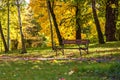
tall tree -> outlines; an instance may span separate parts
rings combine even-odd
[[[51,14],[51,16],[53,20],[54,28],[55,26],[57,36],[59,41],[59,45],[63,45],[62,42],[62,37],[60,33],[56,19],[56,18],[53,7],[52,6],[50,0],[47,0],[47,2],[48,8]]]
[[[93,15],[95,22],[96,27],[98,35],[99,42],[100,44],[104,44],[105,42],[104,43],[104,38],[102,33],[99,20],[97,14],[95,4],[96,4],[96,0],[92,0],[92,7]]]
[[[7,23],[8,27],[7,31],[8,41],[7,39],[8,51],[9,49],[10,44],[9,46],[10,43],[10,25],[9,27],[10,23],[9,25],[10,21],[10,5],[9,0],[7,0],[8,13],[7,16],[8,14],[8,25]]]
[[[79,14],[80,16],[79,3],[77,2],[75,7],[76,11],[76,15],[75,13],[76,19],[76,39],[81,39],[81,30],[80,21]]]
[[[4,8],[5,8],[6,3],[5,0],[1,0],[3,1],[0,1],[0,32],[1,38],[3,42],[5,52],[8,52],[9,51],[6,41],[3,30],[1,20],[3,20],[4,16],[3,17],[3,12],[5,12]]]
[[[48,4],[49,5],[47,1],[47,6],[49,19],[50,26],[51,36],[51,40],[52,48],[54,51],[54,47],[53,38],[53,30],[51,17],[49,8]]]
[[[6,52],[10,51],[9,50],[7,46],[7,44],[3,33],[1,21],[0,19],[0,32],[3,43],[5,51]]]
[[[22,52],[20,53],[27,53],[27,51],[25,45],[25,41],[22,29],[22,24],[20,11],[20,1],[18,0],[16,0],[17,4],[17,9],[18,7],[17,11],[18,9],[18,19],[20,30],[21,39],[22,45]]]
[[[116,10],[118,6],[117,7],[118,1],[119,0],[107,0],[106,7],[106,13],[105,18],[106,16],[105,30],[106,41],[116,41],[115,35],[116,31],[116,20],[117,18],[116,17],[117,13],[116,15],[117,11],[118,10]]]

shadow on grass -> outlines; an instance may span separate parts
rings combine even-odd
[[[116,48],[111,48],[113,49],[97,49],[93,51],[88,52],[91,54],[94,53],[109,53],[120,52],[120,49]]]
[[[120,47],[120,41],[116,41],[112,42],[107,42],[104,44],[96,44],[98,43],[94,44],[90,44],[90,48],[97,48],[101,47],[106,48],[116,48]]]

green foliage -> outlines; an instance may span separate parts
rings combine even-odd
[[[115,62],[117,63],[112,64],[109,69],[108,74],[109,72],[109,77],[113,79],[118,80],[120,79],[120,62]]]

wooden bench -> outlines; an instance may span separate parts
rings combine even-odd
[[[87,51],[86,52],[88,55],[88,48],[90,41],[88,40],[63,40],[62,43],[63,45],[61,47],[57,46],[54,47],[55,52],[56,50],[56,54],[57,56],[57,51],[60,50],[62,50],[63,56],[64,54],[64,49],[78,49],[80,52],[80,56],[81,54],[81,50]],[[66,47],[65,44],[75,44],[79,47]]]

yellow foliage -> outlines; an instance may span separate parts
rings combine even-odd
[[[60,32],[62,36],[62,38],[67,39],[75,39],[76,27],[75,15],[76,13],[75,4],[72,4],[71,1],[67,1],[66,3],[61,1],[62,2],[55,0],[54,1],[54,5],[53,7],[55,15],[58,25]],[[48,39],[50,43],[47,44],[50,45],[51,45],[51,41],[50,36],[51,38],[50,26],[48,14],[46,2],[46,0],[30,0],[30,5],[28,6],[30,6],[34,13],[34,17],[35,17],[39,20],[37,20],[40,24],[42,28],[43,29],[39,32],[42,34],[43,34],[48,37]],[[80,10],[80,14],[82,15],[79,16],[81,21],[80,23],[80,27],[81,26],[85,28],[89,25],[91,29],[90,33],[91,33],[89,37],[93,36],[97,34],[96,29],[96,28],[93,21],[90,19],[89,21],[87,15],[93,16],[91,15],[92,13],[92,9],[88,3],[90,2],[86,1],[85,0],[84,4],[80,4],[79,6]],[[58,44],[58,41],[55,29],[53,25],[53,22],[52,24],[54,36],[53,34],[54,40],[54,42]],[[100,23],[102,27],[101,26],[102,30],[103,32],[104,30],[104,23],[103,19],[100,19],[101,23]],[[87,37],[86,34],[82,34],[82,38],[86,38]],[[115,8],[115,6],[113,3],[112,7]],[[82,21],[86,20],[87,21],[83,22]],[[73,20],[72,22],[71,20],[72,18]],[[72,23],[73,22],[73,25]]]
[[[116,8],[116,5],[114,4],[109,5],[112,7],[110,8],[114,8],[112,9]]]

